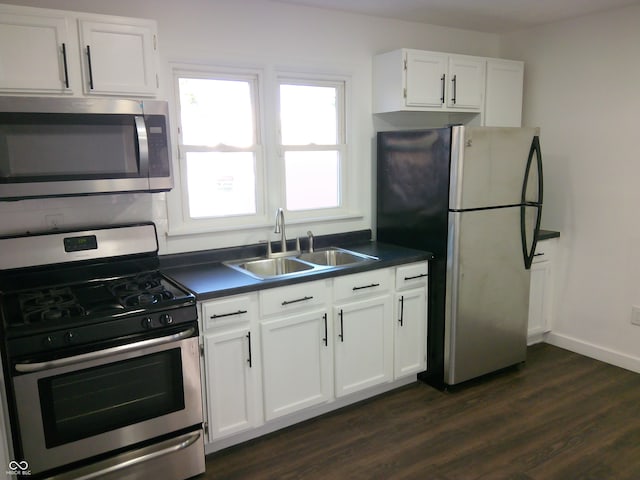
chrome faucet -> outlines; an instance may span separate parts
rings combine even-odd
[[[285,230],[285,225],[284,212],[283,208],[278,208],[276,213],[275,224],[275,228],[274,233],[281,233],[281,252],[286,252],[287,250]]]
[[[308,239],[308,246],[309,252],[314,252],[314,236],[312,232],[312,231],[309,230],[307,233]]]

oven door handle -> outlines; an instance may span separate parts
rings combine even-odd
[[[19,363],[15,365],[15,370],[20,373],[31,373],[75,364],[107,357],[123,353],[173,342],[187,338],[191,336],[195,333],[195,326],[183,331],[170,335],[146,340],[134,343],[117,346],[102,350],[44,362],[24,363]]]

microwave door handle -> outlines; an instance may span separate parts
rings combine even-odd
[[[134,116],[139,155],[139,168],[141,176],[148,177],[149,175],[149,148],[147,131],[145,121],[143,116]]]

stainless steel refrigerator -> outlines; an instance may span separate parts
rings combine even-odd
[[[454,127],[440,129],[380,132],[377,139],[377,240],[430,251],[435,255],[430,267],[429,290],[429,317],[427,341],[427,370],[419,378],[437,386],[453,385],[525,361],[531,260],[534,254],[542,207],[542,161],[537,128]]]

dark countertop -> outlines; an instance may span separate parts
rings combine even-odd
[[[560,232],[556,231],[548,230],[540,230],[539,235],[538,233],[537,240],[540,241],[545,240],[553,238],[556,238],[560,237]]]
[[[291,277],[260,280],[224,265],[222,261],[261,255],[255,251],[265,246],[252,246],[244,249],[239,253],[230,248],[225,251],[196,252],[192,254],[183,254],[161,257],[161,271],[194,293],[199,301],[294,284],[304,282],[334,277],[432,259],[432,253],[361,239],[353,239],[347,245],[337,242],[333,245],[376,257],[380,260],[308,272],[304,272]],[[323,248],[316,240],[317,249]]]
[[[370,241],[370,230],[366,230],[316,238],[316,249],[331,246],[337,246],[379,258],[378,261],[365,262],[346,266],[300,273],[295,276],[261,280],[235,270],[223,264],[223,261],[262,256],[266,254],[266,245],[254,245],[181,254],[168,255],[160,257],[161,271],[195,294],[198,300],[204,300],[334,277],[432,259],[430,252]],[[560,237],[559,231],[541,230],[538,236],[538,241]],[[295,249],[292,241],[287,243],[290,249]],[[306,251],[308,247],[303,239],[302,248]],[[277,243],[274,248],[279,251]]]

